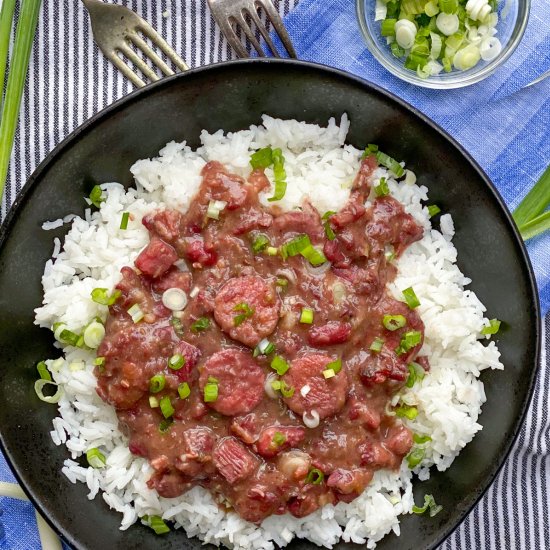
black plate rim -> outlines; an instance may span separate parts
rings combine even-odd
[[[106,107],[81,124],[54,148],[35,169],[17,196],[0,227],[0,250],[9,235],[11,228],[15,223],[28,194],[33,190],[40,177],[60,153],[101,120],[134,102],[142,100],[150,93],[165,86],[170,86],[174,81],[205,72],[221,70],[232,65],[271,65],[283,67],[290,65],[329,74],[338,78],[352,81],[369,91],[373,91],[413,114],[451,144],[475,170],[488,188],[499,207],[509,229],[521,254],[521,259],[527,270],[529,287],[535,316],[534,331],[536,345],[533,351],[534,367],[531,372],[528,387],[528,394],[523,403],[521,412],[516,421],[512,433],[498,459],[499,463],[494,472],[486,478],[479,493],[466,508],[458,521],[441,530],[440,537],[431,549],[435,549],[442,543],[460,526],[485,494],[505,464],[522,427],[533,396],[536,379],[540,368],[541,341],[542,325],[540,304],[534,271],[524,242],[502,197],[490,179],[478,163],[464,147],[441,127],[416,108],[391,92],[365,79],[333,67],[323,64],[292,59],[262,58],[252,58],[227,61],[190,69],[184,72],[175,74],[135,90]],[[57,525],[50,519],[46,509],[35,497],[33,491],[22,482],[22,477],[6,446],[0,425],[0,447],[14,476],[35,508],[65,543],[75,548],[80,544],[69,532]]]

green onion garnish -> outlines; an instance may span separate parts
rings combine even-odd
[[[322,373],[325,379],[329,379],[335,376],[336,374],[334,370],[332,369],[324,369]]]
[[[149,385],[149,389],[151,393],[157,393],[164,389],[166,381],[165,376],[162,374],[157,374],[150,378]]]
[[[305,324],[312,324],[313,322],[314,314],[314,310],[309,308],[302,308],[300,317],[299,322]]]
[[[204,402],[213,402],[217,401],[218,395],[218,381],[214,378],[210,377],[207,383],[204,388]]]
[[[143,516],[142,518],[145,522],[147,526],[148,526],[158,535],[165,534],[171,531],[168,526],[160,516]]]
[[[295,256],[301,253],[301,251],[311,244],[310,240],[308,235],[301,235],[294,238],[285,244],[281,248],[281,254],[284,259]]]
[[[386,19],[382,21],[381,26],[381,35],[384,36],[394,36],[395,34],[395,25],[397,21],[398,20],[394,19],[390,18],[391,19]]]
[[[81,335],[79,335],[67,329],[61,331],[58,339],[62,342],[73,346],[78,347],[79,340],[81,339]]]
[[[341,358],[339,358],[327,364],[325,368],[327,370],[329,369],[334,371],[335,374],[337,374],[341,371],[342,367],[342,362]]]
[[[413,420],[417,417],[418,413],[418,409],[414,406],[410,406],[403,404],[394,409],[397,416],[401,417],[405,417],[411,420]]]
[[[173,417],[169,417],[162,420],[159,424],[159,432],[162,433],[166,433],[170,428],[174,421]]]
[[[178,385],[178,392],[180,399],[185,399],[190,396],[191,390],[187,382],[184,382]]]
[[[281,432],[276,431],[272,439],[272,443],[277,447],[278,447],[282,445],[286,442],[286,438],[284,434]]]
[[[388,184],[386,178],[382,177],[380,180],[379,185],[375,186],[374,189],[375,193],[377,197],[387,196],[390,192]]]
[[[500,330],[501,322],[500,320],[496,319],[491,319],[488,326],[483,327],[481,331],[481,334],[486,335],[492,335],[496,334]]]
[[[268,147],[260,149],[251,155],[250,163],[253,169],[263,168],[264,169],[269,167],[273,162],[272,155],[272,151],[271,147]]]
[[[157,398],[157,397],[151,395],[150,397],[149,395],[149,404],[151,408],[158,408],[159,406],[159,401]]]
[[[169,358],[168,363],[168,367],[173,370],[178,370],[182,368],[184,366],[186,361],[184,357],[180,354],[175,354]]]
[[[422,333],[418,331],[408,331],[402,335],[401,340],[399,345],[395,350],[398,355],[405,353],[420,343],[422,339]]]
[[[425,435],[415,434],[417,433],[413,434],[413,440],[415,444],[421,445],[430,441],[432,441],[431,437],[427,435]]]
[[[289,398],[293,396],[295,392],[295,388],[291,386],[287,385],[285,381],[281,381],[281,384],[279,390],[283,396],[284,397]]]
[[[279,376],[284,375],[288,371],[290,367],[288,363],[279,355],[275,355],[270,364],[271,368],[276,371]]]
[[[7,84],[0,120],[0,199],[3,193],[20,109],[21,100],[24,90],[28,66],[31,52],[41,3],[40,0],[26,0],[20,4],[20,13],[13,47]],[[0,99],[2,94],[6,62],[11,34],[10,29],[13,16],[13,0],[4,0],[0,17],[0,79],[2,83],[0,90]]]
[[[439,7],[441,11],[448,14],[452,14],[457,12],[458,8],[458,0],[439,0]]]
[[[268,246],[266,249],[266,254],[269,256],[277,256],[279,252],[279,249],[275,247]]]
[[[92,448],[86,452],[86,456],[88,464],[92,467],[96,469],[103,468],[106,464],[106,459],[104,455],[96,448]]]
[[[177,317],[176,316],[172,316],[170,320],[170,322],[177,336],[181,337],[184,335],[184,331],[183,326],[181,320]]]
[[[198,319],[191,325],[191,331],[195,333],[197,333],[206,330],[210,327],[210,321],[207,317],[202,317]]]
[[[311,244],[306,247],[301,251],[301,255],[308,260],[311,265],[315,267],[324,264],[327,260],[323,252],[315,248]]]
[[[36,366],[38,372],[41,379],[48,381],[52,381],[52,378],[47,366],[45,362],[41,360]]]
[[[388,314],[383,316],[382,323],[387,330],[394,331],[403,327],[406,325],[406,318],[402,315],[399,314],[395,315],[390,315]]]
[[[518,206],[513,213],[513,217],[524,239],[531,238],[550,228],[550,213],[545,211],[550,204],[550,165],[549,165],[531,190],[527,194]]]
[[[288,280],[284,278],[278,278],[276,282],[276,285],[280,287],[284,287],[288,286]]]
[[[94,320],[86,326],[83,332],[82,336],[83,342],[88,348],[93,349],[97,349],[101,343],[105,335],[105,329],[104,325],[100,322]]]
[[[425,376],[425,372],[421,365],[413,362],[407,365],[408,371],[409,371],[409,375],[406,382],[406,387],[412,388],[417,381],[421,381]]]
[[[324,473],[320,470],[316,468],[311,468],[308,473],[307,477],[305,479],[305,483],[308,484],[319,485],[323,482],[324,478]]]
[[[106,359],[104,356],[97,356],[94,361],[94,365],[100,367],[104,367]]]
[[[171,403],[171,399],[167,396],[165,396],[161,398],[160,403],[160,408],[163,415],[166,418],[172,417],[175,411]]]
[[[128,226],[129,216],[129,212],[123,212],[120,225],[120,229],[122,230],[126,230]]]
[[[233,323],[235,327],[240,326],[243,322],[253,316],[255,312],[255,309],[250,307],[247,303],[243,302],[236,305],[233,309],[233,311],[238,312],[243,312],[233,317]]]
[[[109,290],[106,288],[96,288],[92,290],[91,295],[92,301],[101,305],[112,306],[121,295],[121,291],[117,289],[114,290],[113,293],[109,294]]]
[[[379,353],[381,351],[385,341],[384,339],[380,337],[376,337],[371,344],[369,348],[369,349],[375,353]]]
[[[376,151],[376,158],[379,164],[385,167],[391,171],[398,179],[404,175],[404,170],[402,166],[394,159],[388,155],[380,151]]]
[[[101,187],[99,185],[95,185],[92,189],[89,195],[89,199],[92,204],[96,207],[99,208],[101,203],[105,201]]]
[[[47,380],[43,379],[39,379],[35,381],[34,386],[35,392],[38,398],[42,401],[52,404],[58,403],[63,393],[62,387],[52,381]],[[57,388],[56,392],[53,395],[49,396],[44,395],[43,392],[44,387],[49,385],[53,386]]]
[[[330,220],[326,220],[323,224],[325,234],[328,240],[333,241],[336,237],[336,235],[330,224]]]
[[[127,311],[130,316],[131,316],[132,320],[135,324],[139,323],[144,317],[145,316],[139,305],[140,304],[133,304]]]
[[[414,291],[412,287],[408,287],[408,288],[402,291],[404,297],[406,302],[410,309],[414,309],[419,306],[420,306],[420,302]]]
[[[255,253],[258,253],[265,249],[270,243],[268,237],[262,234],[256,236],[252,244],[252,248]]]
[[[284,157],[280,148],[278,148],[273,150],[272,157],[273,161],[274,183],[275,185],[274,196],[267,199],[271,202],[281,200],[285,195],[287,186],[286,177],[286,172],[284,168]]]
[[[219,200],[210,200],[207,210],[206,217],[211,219],[218,220],[219,218],[220,212],[224,210],[227,205],[227,202]]]
[[[254,349],[253,356],[256,357],[260,355],[268,355],[275,351],[275,345],[268,340],[264,338],[258,344]]]
[[[441,212],[441,210],[437,205],[433,204],[434,205],[428,205],[428,214],[430,218],[434,217],[436,215]]]
[[[406,458],[407,462],[409,468],[412,469],[418,465],[423,460],[426,451],[422,448],[414,447],[409,453]]]
[[[433,517],[439,513],[443,508],[441,505],[437,505],[434,498],[431,494],[427,494],[424,498],[424,507],[419,507],[413,504],[412,512],[416,514],[422,514],[426,512],[429,507],[429,513],[430,517]]]

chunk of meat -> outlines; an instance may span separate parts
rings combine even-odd
[[[327,486],[332,488],[343,495],[353,495],[354,498],[362,492],[372,479],[373,475],[372,471],[364,469],[360,469],[348,470],[339,468],[330,474],[327,480]]]
[[[201,351],[195,346],[181,339],[177,344],[174,353],[182,355],[185,361],[184,365],[179,369],[172,372],[182,381],[188,380],[192,371],[198,362],[201,356]]]
[[[312,353],[293,360],[289,369],[283,376],[284,383],[295,389],[293,396],[283,398],[289,408],[297,414],[302,415],[307,412],[316,411],[321,419],[334,415],[343,407],[346,401],[349,382],[345,367],[334,377],[327,379],[323,376],[323,371],[332,359],[324,355]],[[305,386],[309,386],[309,391],[304,398],[300,390]]]
[[[176,469],[171,469],[163,472],[156,472],[147,482],[147,486],[151,489],[155,489],[159,495],[165,498],[174,498],[179,496],[184,492],[191,488],[192,485],[186,477]]]
[[[204,388],[210,378],[216,379],[218,386],[218,396],[216,401],[206,404],[218,412],[227,416],[234,416],[246,414],[254,409],[262,399],[264,392],[265,373],[255,362],[251,354],[237,349],[225,349],[212,355],[203,366],[200,375],[199,381],[201,392],[204,392]]]
[[[259,341],[268,336],[275,330],[279,316],[280,303],[273,286],[257,276],[245,276],[231,279],[224,285],[215,298],[214,316],[220,327],[234,339],[248,346],[253,347],[257,345]]]
[[[330,223],[334,229],[339,230],[360,219],[365,215],[366,210],[363,204],[364,200],[362,194],[357,193],[353,193],[348,202],[339,211],[328,218]]]
[[[337,321],[329,321],[329,322],[321,326],[311,328],[308,333],[308,343],[313,346],[320,347],[344,343],[351,337],[352,327],[350,323]]]
[[[257,440],[260,432],[260,428],[258,424],[257,415],[254,413],[250,413],[244,416],[237,417],[232,420],[230,428],[232,433],[233,433],[246,444],[251,445]]]
[[[367,386],[371,386],[384,383],[388,380],[398,382],[405,382],[409,374],[406,361],[404,361],[392,351],[384,347],[380,353],[371,355],[368,360],[364,362],[360,372],[361,381]]]
[[[349,408],[348,418],[353,421],[356,421],[369,429],[375,430],[380,426],[381,420],[380,413],[374,408],[370,407],[366,399],[362,400],[354,399]]]
[[[143,273],[149,277],[156,278],[165,273],[173,264],[179,258],[174,248],[157,237],[153,237],[147,246],[139,255],[135,261],[136,267]]]
[[[403,425],[394,425],[390,430],[384,442],[385,447],[395,454],[403,456],[409,453],[413,445],[413,436],[411,430]]]
[[[128,409],[135,405],[138,400],[146,393],[147,389],[144,383],[142,367],[131,361],[116,361],[118,367],[112,370],[108,369],[98,377],[97,393],[103,401],[109,403],[118,409]]]
[[[209,469],[206,465],[212,461],[212,454],[216,438],[214,432],[207,427],[199,427],[187,429],[183,434],[182,440],[185,451],[176,459],[175,466],[180,471],[191,478],[202,478],[207,474]]]
[[[294,516],[300,518],[304,517],[312,513],[319,508],[327,504],[335,504],[336,500],[332,492],[327,490],[326,487],[319,485],[320,486],[309,485],[307,494],[306,492],[297,497],[291,499],[288,503],[288,511]]]
[[[185,255],[195,268],[206,267],[213,266],[217,261],[218,257],[213,245],[205,243],[203,239],[199,237],[186,240],[185,249]]]
[[[131,267],[124,266],[121,270],[122,277],[115,289],[121,290],[121,296],[114,306],[119,307],[126,312],[133,304],[138,304],[145,315],[145,322],[154,321],[154,317],[155,303],[153,298],[149,292],[147,283],[144,277],[140,277]]]
[[[400,462],[392,452],[385,448],[385,447],[382,443],[375,441],[368,441],[360,444],[359,449],[361,457],[361,464],[373,468],[395,468]]]
[[[182,290],[187,293],[191,290],[192,276],[190,272],[183,272],[173,266],[163,275],[153,281],[152,286],[153,291],[160,295],[161,295],[167,290],[171,288],[177,288]]]
[[[233,235],[241,235],[249,232],[255,229],[264,229],[270,227],[273,222],[273,217],[265,211],[252,207],[241,213],[239,224],[233,229]]]
[[[354,181],[352,189],[361,191],[366,196],[368,195],[371,187],[373,174],[378,166],[378,162],[375,156],[371,154],[364,158],[361,162],[359,171]]]
[[[282,238],[282,241],[289,240],[293,235],[306,234],[309,236],[312,243],[317,244],[324,241],[325,235],[319,212],[306,201],[303,205],[301,210],[294,210],[283,214],[275,218],[272,225],[276,235]]]
[[[301,427],[291,426],[273,426],[263,430],[260,434],[256,447],[258,453],[265,458],[271,458],[282,452],[294,447],[305,438],[305,429]]]
[[[270,187],[270,183],[269,180],[265,174],[264,169],[259,168],[252,171],[248,179],[248,181],[252,186],[254,190],[258,193]]]
[[[150,232],[150,233],[159,237],[166,242],[172,244],[180,236],[182,217],[181,213],[176,210],[165,209],[148,214],[141,219],[143,224]]]
[[[226,202],[228,210],[234,210],[243,205],[247,198],[248,190],[243,178],[235,174],[231,174],[224,168],[222,164],[216,161],[211,161],[204,166],[201,172],[203,179],[203,186],[206,187],[209,198]]]
[[[231,485],[246,478],[252,474],[259,464],[258,459],[241,443],[235,437],[226,437],[221,440],[216,447],[213,454],[213,460],[216,467],[220,473]]]

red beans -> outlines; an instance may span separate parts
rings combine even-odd
[[[361,493],[370,482],[372,480],[373,474],[371,471],[362,469],[349,470],[341,469],[337,469],[331,473],[327,480],[327,486],[335,489],[339,493],[346,495],[354,494],[355,496]]]
[[[155,280],[152,285],[152,288],[157,294],[162,295],[167,290],[171,288],[178,288],[187,293],[191,290],[192,278],[191,274],[188,272],[183,272],[173,266],[161,277]]]
[[[153,237],[148,245],[139,255],[135,261],[136,267],[144,274],[152,278],[157,278],[168,270],[178,258],[177,254],[173,247],[157,237]]]
[[[251,453],[247,449],[243,444],[233,437],[225,437],[217,446],[214,451],[213,460],[216,467],[221,474],[229,483],[233,484],[250,476],[259,464],[258,459]]]
[[[290,397],[284,399],[290,409],[299,415],[316,411],[321,419],[334,415],[343,407],[346,401],[349,384],[345,368],[332,378],[326,379],[322,373],[326,366],[332,359],[324,355],[316,354],[310,354],[293,360],[290,368],[283,377],[285,383],[295,389],[294,394]],[[305,386],[309,386],[309,391],[304,398],[300,390]]]
[[[188,241],[185,248],[185,253],[188,260],[192,263],[194,267],[204,267],[213,266],[217,260],[217,255],[213,247],[213,246],[207,244],[200,238],[196,238]]]
[[[145,216],[142,221],[143,225],[152,233],[154,233],[163,240],[169,243],[172,243],[180,236],[182,216],[177,210],[162,210]]]
[[[200,375],[199,381],[201,392],[204,392],[204,388],[210,378],[216,378],[218,386],[218,396],[216,401],[206,404],[218,412],[227,416],[235,416],[245,414],[253,410],[262,399],[264,392],[265,373],[255,362],[250,353],[235,349],[226,349],[212,355],[203,366]]]
[[[214,315],[217,322],[226,333],[236,340],[251,347],[255,346],[264,338],[270,335],[275,329],[278,321],[280,304],[273,287],[257,276],[246,276],[231,279],[225,284],[215,298],[215,306]],[[244,315],[239,324],[238,317]]]
[[[272,426],[262,431],[256,446],[258,454],[266,458],[271,458],[282,452],[294,447],[305,438],[305,429],[301,427],[291,426]]]
[[[317,327],[312,327],[308,334],[308,342],[310,345],[320,347],[343,343],[347,341],[351,335],[352,329],[351,325],[347,322],[331,321],[324,325]]]

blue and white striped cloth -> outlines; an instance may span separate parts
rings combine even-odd
[[[550,40],[550,0],[534,0],[533,15],[524,40],[517,52],[496,75],[468,89],[440,94],[405,85],[384,71],[366,51],[355,20],[354,0],[275,0],[281,13],[289,13],[286,22],[300,57],[347,69],[396,93],[436,120],[464,145],[487,171],[511,207],[515,206],[550,161],[549,145],[550,81],[524,92],[512,93],[523,83],[549,68]],[[44,0],[30,67],[30,76],[23,101],[21,117],[5,195],[0,210],[0,222],[27,178],[37,165],[58,142],[85,120],[132,89],[101,55],[93,43],[87,18],[80,2],[72,0]],[[508,462],[488,492],[463,524],[442,546],[440,550],[517,549],[544,550],[550,547],[549,515],[550,501],[550,420],[547,412],[549,397],[550,377],[544,352],[542,370],[525,424]],[[116,0],[147,18],[192,67],[199,66],[234,57],[216,28],[208,12],[205,0]],[[41,545],[34,512],[28,502],[0,497],[0,550],[38,550]],[[537,271],[546,310],[550,304],[550,243],[547,237],[530,244],[530,252]],[[8,467],[0,454],[0,482],[15,482]],[[545,349],[550,350],[550,338],[547,333]]]

